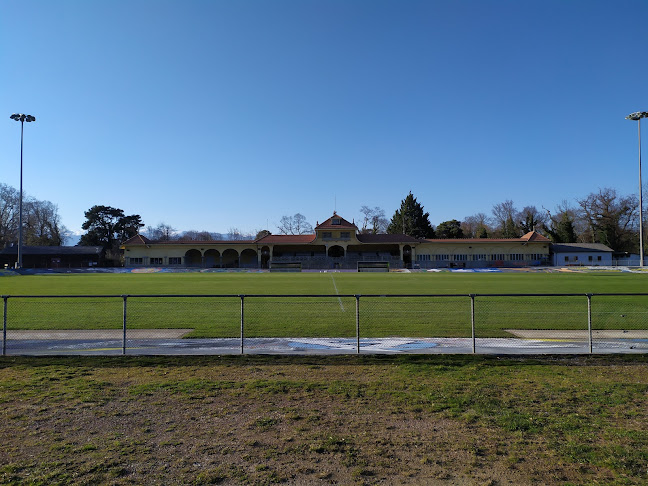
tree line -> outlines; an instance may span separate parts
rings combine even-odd
[[[637,253],[639,248],[639,201],[636,195],[621,195],[611,188],[603,188],[577,200],[575,204],[564,201],[552,210],[542,207],[526,206],[519,210],[512,200],[506,200],[493,206],[490,215],[481,212],[467,217],[460,221],[455,219],[442,222],[434,228],[430,223],[429,214],[410,192],[395,212],[387,228],[386,233],[404,233],[415,237],[447,239],[464,238],[518,238],[531,231],[535,231],[547,237],[554,243],[603,243],[616,251]]]
[[[489,215],[481,212],[466,217],[461,220],[453,219],[439,223],[436,227],[429,221],[429,213],[411,192],[403,200],[390,219],[386,218],[384,209],[378,207],[361,206],[361,216],[358,221],[359,232],[367,234],[405,234],[416,238],[439,239],[484,238],[518,238],[534,230],[547,237],[554,243],[602,243],[619,252],[637,253],[639,248],[639,201],[636,195],[621,195],[611,188],[603,188],[575,201],[574,205],[565,200],[553,209],[531,205],[518,209],[512,200],[506,200],[493,206]],[[278,227],[280,234],[309,234],[314,231],[303,215],[298,213],[293,216],[283,216]]]
[[[467,238],[517,238],[531,231],[536,231],[548,237],[555,243],[603,243],[616,251],[637,253],[638,249],[639,217],[639,203],[637,195],[622,195],[612,188],[603,188],[573,202],[564,201],[553,209],[531,205],[518,209],[512,200],[506,200],[493,206],[489,215],[481,212],[466,217],[461,220],[452,219],[433,226],[424,207],[410,191],[389,220],[381,207],[361,206],[357,226],[362,234],[405,234],[417,238],[444,239]],[[102,246],[108,259],[119,259],[119,244],[140,232],[152,240],[167,241],[253,240],[272,233],[267,229],[246,233],[232,227],[226,234],[200,230],[179,231],[163,222],[155,226],[145,226],[139,214],[126,215],[122,209],[97,204],[84,213],[86,218],[82,227],[86,232],[81,236],[80,245]],[[62,223],[56,204],[23,195],[23,243],[29,246],[61,246],[70,233]],[[5,246],[18,241],[20,191],[0,182],[0,245]],[[313,227],[300,212],[292,216],[283,216],[277,226],[278,234],[313,234]]]
[[[23,193],[23,244],[29,246],[61,246],[70,233],[61,221],[57,206],[51,202],[39,200]],[[0,247],[18,243],[19,223],[20,216],[19,212],[20,192],[16,189],[0,182]]]

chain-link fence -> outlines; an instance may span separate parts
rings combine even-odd
[[[648,293],[643,294],[480,294],[458,295],[114,295],[92,296],[3,296],[2,354],[224,354],[249,353],[530,353],[648,352]]]

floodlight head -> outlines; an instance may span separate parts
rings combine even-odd
[[[36,120],[35,116],[30,115],[20,114],[12,114],[10,117],[11,119],[22,122],[32,122]]]
[[[626,116],[626,119],[632,120],[636,121],[641,119],[642,118],[648,118],[648,112],[643,111],[645,112],[639,112],[631,113],[630,115]]]

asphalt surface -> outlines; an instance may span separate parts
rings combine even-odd
[[[175,337],[127,338],[125,345],[121,337],[117,337],[118,331],[99,335],[85,334],[81,336],[36,338],[31,340],[27,334],[19,337],[9,335],[3,345],[4,354],[9,355],[212,355],[239,354],[306,354],[311,355],[358,354],[357,340],[344,338],[247,338],[242,343],[240,338],[203,339],[184,339]],[[588,339],[579,337],[510,338],[476,338],[474,351],[479,354],[580,354],[589,353]],[[473,342],[471,338],[382,338],[372,339],[362,338],[359,350],[360,354],[469,354],[473,352]],[[597,353],[648,353],[648,338],[618,338],[594,337],[592,352]]]

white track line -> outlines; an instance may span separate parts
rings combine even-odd
[[[339,296],[339,292],[333,275],[331,272],[330,276],[331,275],[336,293],[338,296],[339,305],[340,305],[342,311],[345,312],[345,309],[342,301],[340,297]]]

